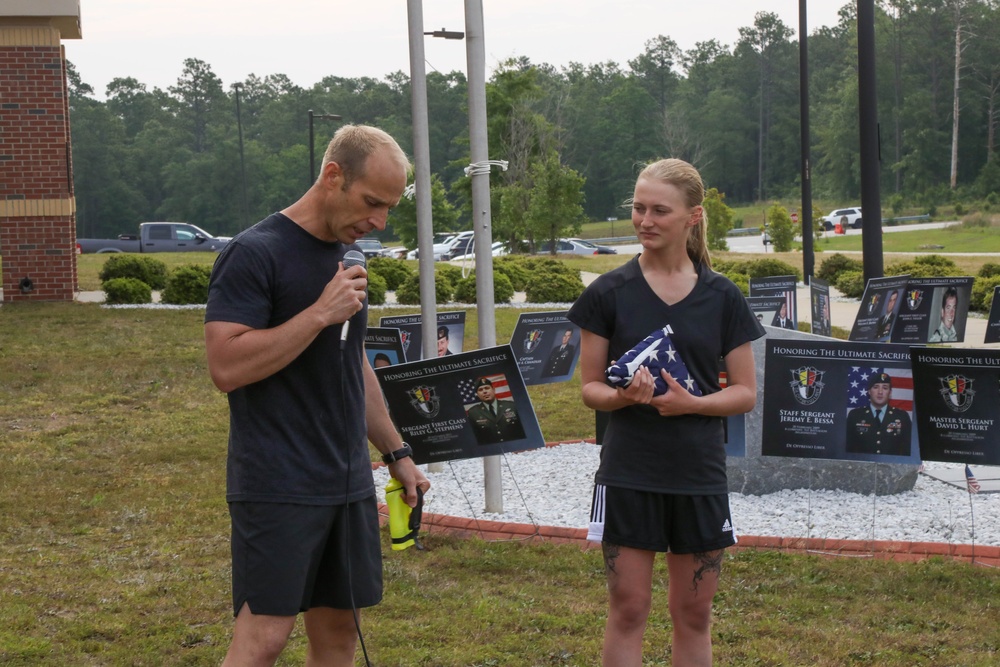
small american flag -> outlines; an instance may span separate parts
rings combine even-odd
[[[512,394],[509,388],[505,374],[497,374],[495,375],[476,376],[458,382],[458,388],[462,402],[466,410],[474,405],[479,403],[476,393],[475,384],[479,377],[485,377],[491,381],[495,394],[496,400],[512,400]]]
[[[979,483],[968,465],[965,465],[965,473],[967,484],[967,489],[970,494],[978,493],[981,487]]]
[[[870,377],[884,372],[891,377],[892,391],[890,405],[909,413],[913,413],[913,381],[911,369],[856,366],[851,368],[848,374],[848,385],[847,412],[856,407],[868,405],[868,381]]]

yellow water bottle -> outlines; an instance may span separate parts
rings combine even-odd
[[[404,500],[404,488],[401,482],[391,477],[385,488],[386,505],[389,511],[389,524],[392,550],[404,550],[415,544],[419,545],[417,538],[421,522],[423,497],[422,490],[418,487],[418,502],[416,508],[411,508]]]

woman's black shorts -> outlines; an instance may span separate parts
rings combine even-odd
[[[588,539],[643,550],[681,554],[706,553],[734,545],[737,541],[730,514],[728,494],[704,495],[680,495],[655,493],[601,485],[595,485]]]

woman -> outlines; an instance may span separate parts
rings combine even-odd
[[[668,601],[673,625],[673,665],[710,665],[712,660],[710,630],[712,600],[717,589],[724,549],[736,543],[729,511],[724,442],[724,417],[749,411],[755,404],[756,380],[751,342],[765,333],[735,284],[710,269],[703,205],[704,187],[699,173],[683,160],[667,159],[648,165],[637,178],[632,205],[632,220],[643,251],[623,266],[599,277],[579,298],[568,317],[582,328],[581,361],[583,402],[590,408],[611,412],[596,480],[592,537],[602,541],[609,595],[609,609],[603,649],[603,667],[638,666],[642,663],[642,638],[651,606],[654,554],[665,551],[670,581]],[[611,387],[605,380],[604,369],[652,332],[670,325],[670,341],[705,395],[695,397],[663,370],[668,392],[654,396],[654,378],[645,366],[639,367],[627,388]],[[719,387],[720,359],[724,360],[729,383],[724,390]]]

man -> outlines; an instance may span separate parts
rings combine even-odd
[[[573,334],[573,329],[568,327],[563,334],[561,343],[559,346],[552,349],[543,370],[543,377],[555,377],[568,375],[575,356],[575,346],[569,344]]]
[[[795,328],[792,321],[788,316],[787,310],[788,312],[787,302],[783,302],[780,307],[779,311],[772,318],[771,326],[787,329],[793,329]]]
[[[496,399],[492,381],[486,377],[478,377],[475,383],[476,396],[480,402],[468,410],[467,417],[474,430],[477,440],[480,445],[497,443],[525,438],[525,434],[513,401]]]
[[[448,327],[442,325],[437,328],[437,357],[439,357],[453,354],[449,349],[449,344],[450,340]]]
[[[895,308],[898,298],[898,290],[893,290],[888,293],[883,316],[878,321],[876,332],[876,338],[881,339],[886,338],[890,335],[895,315]]]
[[[958,299],[957,289],[953,286],[946,288],[943,296],[941,305],[939,326],[931,335],[928,342],[934,343],[951,342],[958,342],[958,335],[955,326],[955,321]]]
[[[416,505],[418,487],[426,491],[430,486],[391,424],[375,375],[363,350],[367,318],[366,272],[364,266],[343,267],[343,256],[360,237],[385,228],[388,211],[398,203],[410,168],[405,154],[388,134],[372,127],[344,126],[336,134],[325,152],[319,178],[297,202],[236,236],[219,256],[211,278],[205,330],[208,365],[214,384],[229,395],[230,418],[227,494],[232,523],[234,634],[224,665],[274,665],[302,610],[304,614],[309,664],[353,666],[357,635],[355,609],[379,603],[382,591],[381,550],[368,440],[382,453],[392,475],[404,484],[406,503]]]
[[[874,454],[908,456],[911,450],[911,421],[907,412],[890,405],[892,387],[890,376],[883,372],[870,376],[868,384],[869,404],[852,409],[847,415],[847,432],[846,451],[852,453]]]

